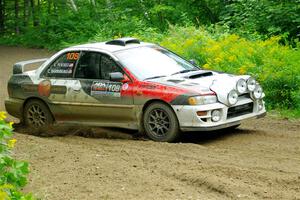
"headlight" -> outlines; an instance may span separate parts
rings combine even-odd
[[[229,104],[232,105],[236,104],[238,100],[238,93],[234,90],[233,90],[229,92],[227,99]]]
[[[263,91],[261,86],[260,85],[256,85],[256,86],[253,92],[253,97],[256,99],[260,99],[262,97]]]
[[[209,95],[205,96],[197,96],[191,97],[188,99],[188,103],[191,105],[200,105],[209,104],[216,103],[217,101],[217,97],[214,95]]]
[[[239,94],[241,94],[245,92],[246,92],[247,88],[247,84],[245,80],[244,79],[240,79],[237,81],[236,88]]]
[[[248,90],[252,92],[252,90],[253,92],[256,86],[256,82],[254,78],[250,77],[247,81],[247,86]]]

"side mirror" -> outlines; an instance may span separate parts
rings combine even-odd
[[[113,73],[109,73],[110,81],[112,81],[119,82],[123,80],[124,78],[123,74],[120,72],[111,72]]]
[[[195,60],[191,59],[190,61],[189,59],[189,63],[190,63],[195,66],[197,66],[197,64]]]

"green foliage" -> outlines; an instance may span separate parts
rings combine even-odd
[[[12,123],[8,123],[4,121],[5,117],[5,113],[0,111],[0,199],[7,200],[33,200],[34,198],[29,194],[23,194],[20,190],[26,185],[27,181],[26,175],[29,173],[28,163],[26,162],[15,160],[11,155],[11,150],[12,150],[17,139],[13,139],[13,132]]]
[[[265,40],[249,40],[234,34],[216,32],[212,33],[203,28],[187,27],[181,27],[173,26],[168,33],[161,37],[160,44],[181,55],[188,59],[194,59],[198,61],[199,65],[206,69],[210,69],[237,74],[249,74],[256,78],[261,84],[265,90],[267,105],[273,109],[289,109],[300,110],[300,68],[299,64],[300,56],[300,50],[288,46],[284,46],[279,44],[280,37],[275,37]],[[146,39],[151,41],[153,37]]]
[[[220,17],[221,19],[220,23],[225,24],[232,28],[232,30],[241,34],[248,35],[257,32],[264,36],[266,38],[275,35],[285,35],[286,39],[292,42],[295,39],[300,37],[299,33],[300,29],[300,0],[286,0],[282,1],[270,0],[234,0],[233,3],[226,5]]]
[[[246,38],[256,38],[265,39],[275,35],[280,35],[283,43],[287,42],[294,45],[300,37],[300,0],[234,0],[230,1],[218,0],[205,0],[197,1],[193,0],[185,1],[159,0],[126,0],[122,1],[114,0],[97,0],[89,1],[79,0],[75,1],[78,10],[73,9],[69,1],[47,0],[32,1],[33,5],[26,7],[20,5],[26,0],[19,0],[19,10],[14,10],[15,5],[13,1],[7,3],[4,8],[7,9],[4,24],[4,31],[0,29],[1,38],[0,43],[4,44],[23,45],[33,47],[46,47],[52,49],[56,49],[77,43],[82,43],[94,39],[108,39],[115,36],[122,36],[140,34],[154,30],[159,33],[163,33],[168,31],[169,25],[184,26],[201,26],[206,25],[217,29],[221,26],[223,30],[240,35]],[[18,14],[18,19],[16,16],[16,11]],[[15,30],[18,26],[18,32]]]

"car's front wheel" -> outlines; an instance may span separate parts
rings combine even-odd
[[[173,110],[167,105],[163,103],[157,102],[150,104],[146,109],[144,113],[143,123],[144,125],[144,129],[148,137],[155,141],[166,142],[172,142],[178,138],[180,132],[179,130],[179,126],[177,118]]]
[[[31,101],[27,102],[24,108],[24,119],[25,125],[36,130],[38,129],[39,130],[46,128],[50,125],[53,124],[53,120],[54,121],[51,113],[47,106],[42,101],[38,100],[29,100]]]

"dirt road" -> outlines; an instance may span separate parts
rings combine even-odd
[[[29,161],[31,165],[31,171],[29,183],[25,190],[30,191],[43,199],[52,200],[73,199],[71,200],[92,199],[300,199],[300,122],[274,119],[267,117],[263,119],[247,121],[237,130],[228,130],[210,133],[189,133],[184,135],[179,143],[171,144],[146,141],[141,138],[135,139],[130,131],[114,129],[96,129],[93,134],[87,134],[83,137],[70,134],[65,136],[47,137],[38,137],[16,132],[17,144],[15,151],[15,156]],[[17,61],[48,56],[50,54],[46,51],[9,47],[0,47],[0,95],[0,110],[4,109],[3,100],[6,96],[6,83],[11,70],[12,63]]]

